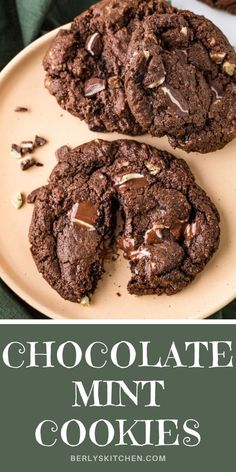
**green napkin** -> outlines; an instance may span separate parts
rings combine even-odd
[[[6,65],[23,47],[27,45],[39,36],[51,30],[72,20],[74,16],[80,13],[94,3],[94,0],[0,0],[0,69]],[[0,280],[0,318],[23,319],[40,318],[44,316],[39,313],[30,307],[18,297]],[[214,317],[219,318],[223,316],[227,318],[234,318],[236,314],[236,302],[222,312],[217,313]]]
[[[25,46],[42,34],[51,30],[72,20],[77,15],[94,3],[94,0],[0,0],[0,69],[5,65]]]
[[[16,0],[16,6],[21,27],[24,45],[28,44],[35,38],[36,38],[43,24],[45,18],[53,2],[52,0],[39,0],[35,1],[29,0]]]

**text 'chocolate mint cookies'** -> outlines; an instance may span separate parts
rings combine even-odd
[[[131,111],[141,126],[155,136],[159,137],[167,135],[171,146],[181,148],[188,152],[193,151],[205,153],[217,150],[223,147],[236,136],[236,54],[233,48],[220,30],[205,18],[186,11],[181,11],[173,14],[154,15],[140,23],[133,35],[129,50],[126,71],[126,92]]]
[[[114,241],[117,212],[119,210],[123,219],[124,226],[115,243],[123,251],[125,259],[129,259],[132,277],[128,285],[129,292],[136,295],[153,294],[162,294],[173,295],[188,285],[203,269],[218,248],[220,232],[218,211],[203,190],[196,183],[194,177],[186,163],[166,152],[158,150],[147,145],[127,140],[108,142],[97,140],[71,150],[64,146],[57,154],[59,162],[50,176],[49,184],[39,190],[31,201],[36,201],[29,235],[32,254],[39,270],[50,285],[64,298],[75,302],[90,297],[103,273],[103,265],[107,249],[111,250],[111,241]]]
[[[236,0],[201,0],[202,2],[207,4],[212,7],[219,8],[217,9],[222,9],[230,13],[235,14],[236,14]]]
[[[85,120],[92,131],[117,131],[125,134],[136,135],[143,133],[142,127],[137,123],[130,110],[124,90],[124,72],[129,42],[137,20],[155,12],[162,13],[174,11],[167,2],[158,0],[125,0],[117,2],[116,0],[105,0],[92,7],[76,18],[68,30],[61,30],[53,42],[44,59],[44,67],[47,72],[45,84],[50,93],[55,96],[60,105],[74,115]]]

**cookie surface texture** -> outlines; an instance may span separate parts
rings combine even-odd
[[[236,136],[236,55],[233,48],[220,30],[205,18],[187,11],[183,11],[176,14],[156,15],[146,19],[139,26],[133,35],[130,45],[126,70],[126,91],[129,104],[133,114],[142,127],[155,136],[159,137],[167,135],[170,143],[173,147],[178,147],[188,152],[194,151],[204,153],[215,151],[222,148]]]
[[[137,21],[155,12],[162,13],[174,11],[167,2],[158,0],[124,0],[120,1],[112,0],[105,0],[92,7],[74,20],[68,30],[60,30],[45,57],[43,62],[46,73],[45,85],[51,94],[55,96],[61,107],[88,123],[90,129],[94,131],[116,131],[129,135],[138,135],[143,133],[142,127],[135,120],[130,110],[124,90],[124,72],[129,42]]]

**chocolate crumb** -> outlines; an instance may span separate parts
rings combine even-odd
[[[39,162],[37,162],[34,164],[38,167],[42,167],[45,165]]]
[[[22,171],[24,171],[36,165],[36,162],[34,158],[29,158],[27,159],[26,159],[20,163],[20,164]]]
[[[14,111],[17,112],[27,112],[28,110],[28,108],[20,106],[17,106]]]
[[[118,292],[115,294],[119,297],[121,297],[121,293],[119,292]]]
[[[37,135],[36,134],[34,143],[35,147],[37,147],[44,146],[47,142],[48,141],[44,138]]]

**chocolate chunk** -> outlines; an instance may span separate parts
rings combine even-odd
[[[136,189],[146,187],[148,184],[147,180],[143,177],[138,179],[134,178],[129,180],[124,183],[120,184],[119,187],[120,191],[124,191],[128,189]]]
[[[115,185],[119,187],[120,191],[133,188],[140,188],[144,187],[148,185],[148,183],[146,179],[142,174],[136,173],[129,173],[131,174],[126,174],[122,176],[117,176],[115,179]]]
[[[20,145],[21,149],[21,153],[24,155],[28,153],[32,153],[34,149],[34,143],[31,141],[22,141]]]
[[[20,164],[22,171],[23,171],[27,170],[32,167],[36,165],[36,160],[33,158],[28,158],[23,161],[22,160]]]
[[[134,251],[135,245],[135,240],[132,238],[128,238],[123,236],[118,239],[117,244],[118,248],[122,250],[124,253],[124,257],[128,258],[128,259],[130,258],[133,251]]]
[[[44,138],[37,135],[35,137],[34,145],[35,147],[39,147],[44,146],[47,142],[48,141]]]
[[[221,91],[217,90],[217,85],[213,84],[215,85],[211,85],[211,89],[215,95],[216,100],[221,100],[223,97],[223,91]]]
[[[200,227],[199,222],[194,222],[192,223],[187,225],[184,232],[184,236],[187,241],[190,241],[196,236],[200,233]]]
[[[182,236],[186,228],[186,222],[182,222],[178,223],[170,229],[171,234],[173,235],[175,239],[180,239]]]
[[[90,202],[83,201],[75,204],[72,209],[71,216],[71,221],[74,223],[87,227],[91,230],[95,230],[94,226],[96,222],[98,214],[98,210],[96,206],[90,203]]]
[[[163,237],[162,232],[162,230],[154,227],[146,231],[144,239],[145,243],[145,244],[149,245],[156,244],[162,241]]]
[[[93,56],[99,57],[98,56],[101,54],[103,46],[101,37],[99,33],[97,32],[95,32],[95,33],[88,37],[85,45],[85,49]]]
[[[91,97],[102,91],[106,89],[106,81],[103,79],[97,78],[93,78],[88,80],[85,82],[84,90],[84,93],[85,97]]]
[[[178,91],[169,86],[170,87],[162,87],[162,90],[164,94],[168,96],[172,104],[177,107],[177,109],[181,111],[182,113],[187,114],[189,113],[189,109],[188,104],[184,98]]]

